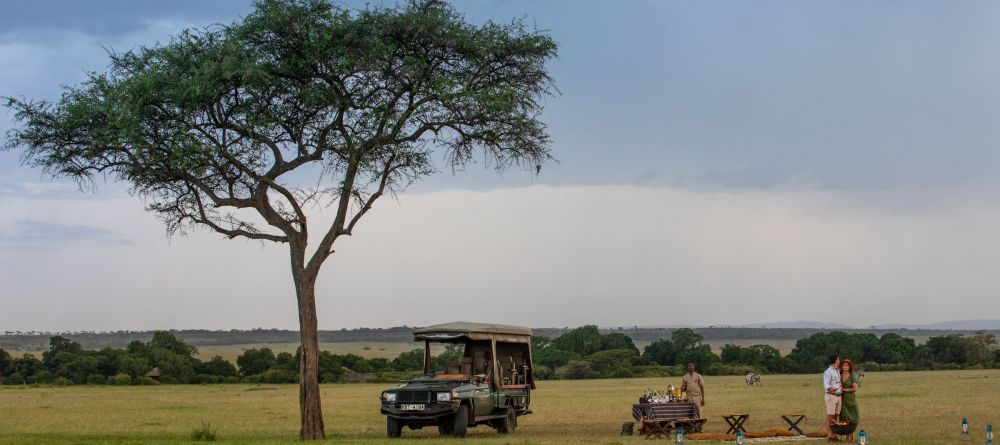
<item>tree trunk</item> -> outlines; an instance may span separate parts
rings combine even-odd
[[[319,387],[319,363],[318,326],[315,299],[315,275],[310,276],[302,269],[294,270],[299,312],[301,347],[300,374],[300,411],[301,417],[300,436],[301,440],[325,439],[325,434]]]

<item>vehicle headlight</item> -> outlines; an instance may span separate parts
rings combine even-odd
[[[437,393],[437,401],[442,402],[446,402],[451,401],[453,396],[451,392],[441,392]]]
[[[387,392],[383,393],[383,400],[387,401],[388,402],[395,402],[396,400],[396,395],[398,395],[394,392]]]

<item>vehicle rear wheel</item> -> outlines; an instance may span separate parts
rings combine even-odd
[[[400,438],[403,425],[398,419],[391,417],[387,417],[387,434],[389,438]]]
[[[461,405],[456,413],[452,430],[452,434],[456,437],[462,438],[466,436],[468,427],[469,409],[468,405]]]
[[[510,434],[514,432],[517,426],[517,418],[516,413],[512,407],[507,407],[506,409],[504,418],[500,420],[496,430],[501,434]]]

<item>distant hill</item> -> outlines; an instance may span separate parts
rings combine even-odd
[[[899,324],[891,324],[874,326],[877,329],[918,329],[941,330],[966,330],[970,331],[987,330],[1000,330],[1000,320],[992,319],[983,319],[981,320],[969,320],[940,322],[936,323],[919,325]]]
[[[1000,320],[973,320],[936,323],[928,325],[888,325],[858,329],[839,324],[806,321],[765,323],[736,327],[713,326],[690,328],[704,337],[705,342],[716,347],[729,343],[745,345],[754,344],[782,345],[783,349],[790,350],[796,340],[805,338],[818,332],[842,331],[850,333],[870,333],[880,336],[889,332],[913,338],[919,343],[925,342],[929,337],[956,334],[970,335],[982,330],[992,331],[1000,336]],[[0,333],[0,348],[9,351],[38,351],[48,349],[50,336],[59,335],[80,343],[85,349],[124,348],[132,341],[150,341],[154,331],[82,332],[8,332]],[[196,347],[238,345],[281,344],[286,345],[299,343],[299,332],[291,330],[269,329],[246,330],[171,330],[177,337]],[[318,331],[320,343],[374,342],[385,343],[411,343],[413,327],[402,326],[387,328],[367,328]],[[619,332],[629,336],[638,344],[669,338],[679,326],[661,327],[632,327],[604,327],[599,329],[604,333]],[[555,338],[572,328],[534,328],[534,335]]]
[[[838,323],[829,323],[814,321],[792,321],[790,322],[774,322],[753,324],[741,325],[738,327],[753,328],[764,328],[787,329],[827,329],[846,330],[857,329],[854,327]]]

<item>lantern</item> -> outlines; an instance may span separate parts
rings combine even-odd
[[[744,437],[742,431],[737,431],[735,435],[735,444],[738,445],[745,445]]]
[[[867,434],[865,430],[860,430],[857,435],[856,438],[856,445],[868,445],[870,444],[868,435]]]
[[[967,418],[963,418],[962,423],[962,435],[969,435],[969,422]]]
[[[988,426],[987,424],[986,435],[986,444],[991,445],[993,444],[993,431],[992,426],[990,423]]]
[[[683,429],[684,428],[678,428],[675,432],[675,444],[678,445],[683,445],[686,443],[685,440],[685,433]]]

